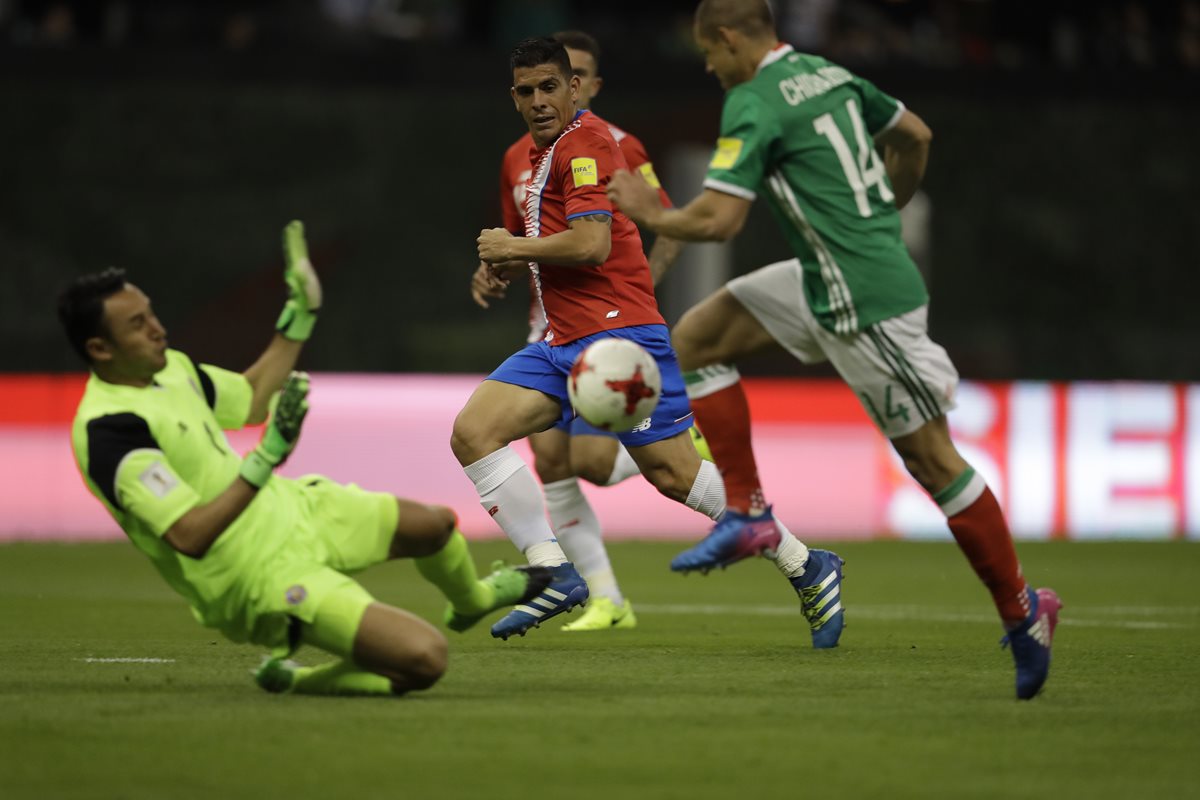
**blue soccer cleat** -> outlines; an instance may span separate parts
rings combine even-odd
[[[1027,619],[1001,639],[1002,646],[1010,646],[1016,668],[1016,697],[1023,700],[1032,699],[1042,688],[1048,676],[1051,658],[1052,641],[1062,603],[1054,590],[1045,588],[1035,590],[1027,589],[1031,603],[1031,610]]]
[[[491,589],[492,601],[487,606],[466,611],[457,610],[451,603],[444,614],[444,621],[449,629],[459,632],[464,632],[488,615],[501,608],[530,600],[538,595],[549,583],[552,578],[553,571],[546,567],[525,566],[511,567],[500,560],[496,560],[492,566],[493,572],[479,581]]]
[[[731,510],[726,510],[709,535],[691,548],[677,555],[669,565],[672,571],[685,573],[698,570],[704,573],[718,567],[723,568],[746,558],[777,549],[782,537],[769,506],[761,515],[752,516]]]
[[[844,625],[844,612],[840,595],[843,560],[833,552],[819,549],[810,549],[803,575],[789,579],[800,598],[802,612],[810,624],[813,646],[816,650],[837,647]]]
[[[550,583],[528,602],[517,605],[505,616],[491,627],[492,637],[506,640],[513,635],[524,635],[529,628],[538,626],[543,622],[587,602],[589,595],[588,586],[569,561],[553,568]]]

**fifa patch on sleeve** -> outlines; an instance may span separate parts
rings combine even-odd
[[[735,165],[742,151],[743,141],[736,138],[718,138],[717,146],[709,165],[711,169],[730,169]]]
[[[582,157],[571,159],[571,165],[572,175],[575,187],[579,187],[587,185],[598,185],[598,172],[595,159],[591,158]]]
[[[638,167],[638,171],[649,185],[656,189],[661,189],[661,184],[655,172],[651,163],[647,162]]]
[[[162,461],[155,461],[140,474],[139,479],[146,488],[158,498],[165,498],[179,483],[178,479],[166,469]]]

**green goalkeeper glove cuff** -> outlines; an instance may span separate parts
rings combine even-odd
[[[283,230],[282,241],[285,264],[285,281],[288,287],[289,296],[275,327],[286,338],[296,341],[305,341],[310,337],[322,300],[321,285],[309,258],[303,223],[293,220]]]
[[[271,463],[256,449],[246,455],[241,464],[239,474],[246,482],[258,489],[262,489],[272,475],[275,464]]]
[[[308,410],[307,395],[310,383],[307,373],[293,371],[289,376],[282,389],[272,400],[269,420],[258,446],[244,458],[239,471],[240,476],[254,487],[261,489],[270,478],[274,468],[284,463],[297,444],[302,424]]]
[[[293,300],[289,299],[276,323],[276,330],[286,338],[295,341],[307,341],[315,325],[317,313],[305,310]]]

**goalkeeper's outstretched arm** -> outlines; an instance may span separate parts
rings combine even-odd
[[[303,223],[294,220],[283,229],[284,276],[288,291],[288,298],[276,325],[277,333],[261,356],[243,374],[252,386],[253,395],[247,424],[258,424],[266,419],[270,400],[296,365],[303,344],[311,334],[322,299],[321,285],[309,258]]]

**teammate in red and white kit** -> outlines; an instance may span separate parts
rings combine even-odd
[[[627,629],[637,626],[632,604],[622,593],[603,542],[600,522],[579,485],[579,477],[599,486],[613,486],[639,473],[635,462],[613,433],[596,428],[578,417],[566,428],[553,428],[528,436],[534,459],[534,468],[541,480],[551,526],[566,555],[587,582],[591,596],[586,612],[578,619],[562,627],[569,632]],[[530,151],[535,145],[528,131],[506,150],[500,171],[500,202],[504,227],[515,236],[524,236],[524,205],[527,183],[531,175]],[[590,109],[591,102],[604,84],[598,69],[600,50],[595,38],[581,31],[564,31],[551,37],[565,46],[574,75],[580,79],[577,108]],[[657,189],[661,205],[670,208],[670,199],[662,188],[641,140],[605,121],[629,168]],[[667,237],[657,237],[648,259],[655,283],[678,256],[682,243]],[[477,304],[486,309],[490,300],[504,297],[506,287],[496,287],[490,278],[490,266],[481,262],[472,281],[472,294]],[[541,340],[546,332],[546,316],[531,286],[529,343]]]
[[[532,564],[554,568],[553,582],[537,597],[516,609],[491,628],[493,636],[505,639],[588,600],[588,588],[555,539],[536,480],[523,460],[509,447],[510,442],[552,427],[565,429],[574,417],[566,392],[566,378],[579,353],[595,340],[613,337],[635,340],[657,360],[663,380],[661,399],[653,415],[620,438],[642,473],[660,492],[716,520],[725,510],[724,486],[714,465],[700,459],[688,433],[692,420],[680,371],[653,294],[650,270],[636,225],[612,207],[604,191],[614,172],[629,167],[607,124],[577,106],[580,81],[563,46],[551,38],[521,41],[509,56],[513,75],[512,96],[531,133],[530,170],[524,206],[524,237],[503,228],[483,230],[477,248],[492,290],[503,288],[507,278],[528,271],[548,328],[544,337],[511,356],[478,387],[454,423],[452,449],[479,492],[481,503]]]

